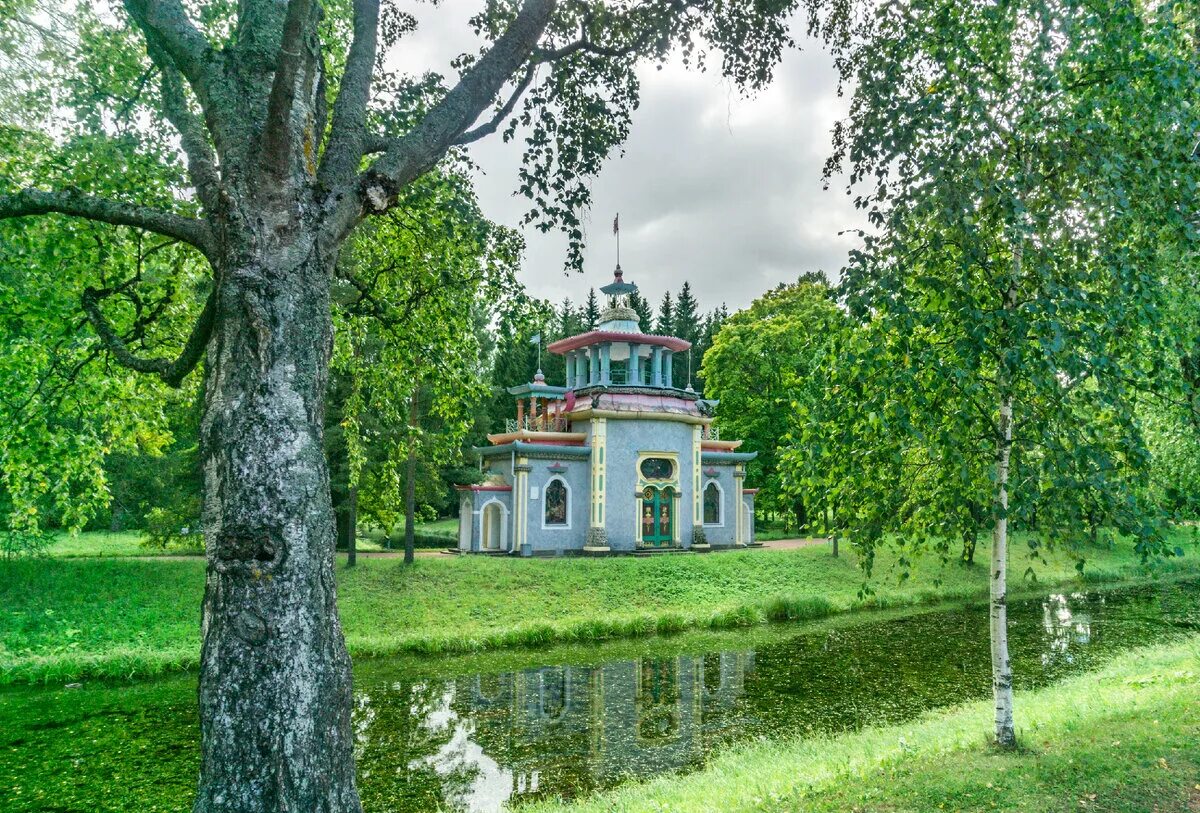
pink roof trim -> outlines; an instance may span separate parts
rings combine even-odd
[[[509,492],[513,490],[513,487],[508,485],[455,485],[455,489],[459,491],[486,492]]]
[[[559,340],[550,344],[545,348],[550,352],[558,354],[604,342],[625,342],[661,346],[678,353],[690,348],[692,343],[677,337],[615,331],[591,331]]]

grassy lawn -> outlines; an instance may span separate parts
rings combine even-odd
[[[78,534],[60,533],[46,549],[46,554],[56,558],[153,556],[163,555],[200,555],[198,549],[170,547],[166,549],[142,545],[144,537],[140,531],[128,531],[126,532],[93,532]]]
[[[1036,692],[1018,693],[1016,706],[1021,749],[1010,753],[996,751],[987,741],[991,715],[990,702],[977,703],[930,715],[901,726],[869,729],[839,737],[750,744],[725,752],[699,773],[628,785],[573,804],[542,803],[520,808],[525,813],[607,813],[649,811],[749,813],[753,811],[925,813],[929,811],[1082,811],[1188,813],[1200,808],[1200,638],[1187,642],[1128,653],[1102,669]]]
[[[981,598],[987,591],[986,567],[940,566],[931,559],[907,581],[898,584],[893,558],[882,554],[876,564],[875,594],[864,600],[859,594],[864,579],[849,555],[834,560],[824,546],[785,551],[764,550],[653,558],[531,560],[449,556],[420,559],[410,567],[395,559],[363,559],[355,569],[338,566],[339,603],[350,652],[355,655],[455,652],[666,633],[695,628],[717,629],[749,626],[771,620],[812,619],[865,607],[889,607]],[[200,559],[126,559],[114,558],[44,558],[0,563],[0,682],[73,680],[81,676],[133,676],[195,666],[199,649],[199,610],[206,564]],[[1195,571],[1200,559],[1189,534],[1183,559],[1144,569],[1127,549],[1091,551],[1086,574],[1094,582]],[[1041,583],[1027,588],[1076,579],[1073,561],[1061,556],[1033,564]],[[1027,548],[1015,546],[1010,564],[1015,584],[1031,563]]]

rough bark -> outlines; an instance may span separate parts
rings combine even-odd
[[[334,525],[323,441],[323,412],[332,334],[329,293],[333,256],[322,256],[303,228],[289,244],[249,254],[254,260],[223,275],[213,336],[208,349],[208,375],[201,435],[204,466],[207,567],[199,696],[201,716],[201,777],[194,809],[199,813],[222,811],[360,811],[355,785],[350,722],[350,665],[337,612],[333,565]]]

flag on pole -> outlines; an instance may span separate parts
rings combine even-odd
[[[619,213],[614,217],[613,226],[613,231],[614,235],[619,234]]]
[[[529,343],[534,344],[540,344],[542,338],[540,333],[534,335],[534,336],[530,338]]]

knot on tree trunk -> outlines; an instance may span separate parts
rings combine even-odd
[[[234,631],[238,638],[251,645],[259,645],[265,642],[268,636],[268,627],[264,618],[256,612],[251,610],[247,610],[238,614],[234,620]]]
[[[285,547],[272,539],[270,533],[263,531],[256,532],[232,530],[224,532],[218,537],[215,564],[216,569],[222,573],[242,573],[257,577],[272,573],[283,562]]]

